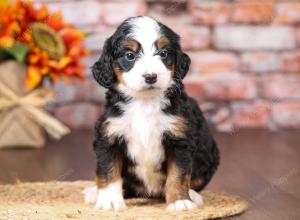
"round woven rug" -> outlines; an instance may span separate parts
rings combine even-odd
[[[159,200],[147,199],[132,199],[126,200],[127,209],[119,212],[105,211],[101,211],[94,208],[93,205],[88,205],[84,203],[81,191],[86,187],[91,186],[95,183],[88,181],[77,181],[75,182],[57,182],[35,183],[22,183],[10,185],[0,185],[0,219],[32,219],[36,220],[59,219],[94,219],[123,219],[140,219],[144,220],[149,219],[157,219],[161,220],[176,219],[195,219],[200,220],[226,217],[239,214],[245,211],[247,207],[247,202],[239,197],[223,193],[207,191],[200,192],[204,199],[204,205],[192,211],[170,212],[165,211],[166,204]]]

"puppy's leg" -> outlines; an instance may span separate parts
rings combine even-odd
[[[189,193],[190,188],[191,184],[192,160],[192,148],[189,141],[185,139],[177,140],[172,139],[174,138],[169,137],[164,143],[166,150],[168,160],[167,161],[167,179],[165,189],[165,196],[167,204],[167,211],[174,211],[189,210],[197,208],[198,204],[191,200]]]
[[[167,211],[174,211],[189,210],[197,208],[197,204],[192,201],[191,200],[189,194],[191,176],[190,173],[185,173],[175,162],[175,161],[170,159],[168,162],[167,178],[166,187],[166,201],[168,205],[167,207]]]
[[[123,163],[123,156],[124,142],[120,140],[116,139],[109,139],[106,135],[102,135],[101,130],[97,129],[98,132],[94,144],[94,150],[96,154],[97,163],[96,176],[96,188],[88,188],[85,192],[86,202],[92,203],[96,203],[96,208],[106,210],[114,210],[118,211],[126,207],[123,196],[122,181],[121,175]]]
[[[118,211],[126,207],[123,196],[122,181],[121,175],[122,165],[122,159],[119,153],[113,152],[109,148],[105,151],[101,151],[99,155],[97,152],[97,161],[98,159],[97,168],[97,174],[96,181],[98,189],[98,195],[96,203],[96,208],[106,210],[113,210]],[[111,146],[112,148],[117,147],[115,146]]]

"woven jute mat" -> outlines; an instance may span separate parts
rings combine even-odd
[[[124,219],[128,220],[137,219],[145,220],[152,219],[167,220],[188,219],[186,220],[195,219],[200,220],[226,217],[239,214],[245,211],[247,207],[247,202],[239,197],[223,193],[206,191],[200,192],[204,199],[204,204],[197,209],[192,211],[170,212],[165,211],[166,204],[162,200],[144,199],[126,199],[127,209],[119,212],[105,211],[101,211],[94,208],[93,205],[88,205],[84,203],[81,191],[86,187],[91,186],[95,183],[87,181],[77,181],[75,182],[57,182],[35,183],[22,183],[10,185],[0,185],[0,219],[11,220],[40,220],[89,219],[93,220],[114,219]]]

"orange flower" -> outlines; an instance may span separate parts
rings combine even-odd
[[[40,70],[37,66],[30,65],[28,68],[26,80],[26,87],[31,90],[32,89],[33,89],[40,85],[40,84],[42,80],[42,76]]]
[[[32,11],[34,19],[40,21],[47,19],[48,15],[49,17],[48,8],[44,5],[43,4],[40,8]]]
[[[84,38],[84,34],[80,31],[76,29],[72,28],[67,28],[62,31],[62,35],[64,42],[68,45],[76,44],[81,42]]]
[[[71,82],[71,78],[83,79],[84,64],[79,60],[90,53],[83,47],[84,34],[80,31],[69,24],[64,23],[60,12],[50,13],[47,7],[43,5],[37,9],[30,0],[24,1],[19,0],[11,2],[0,0],[0,46],[11,47],[17,42],[25,44],[29,46],[29,51],[27,55],[27,61],[28,69],[26,81],[26,86],[31,89],[41,85],[44,77],[50,78],[54,83],[61,79]],[[43,32],[48,30],[51,35],[47,34],[47,43],[45,42],[45,38],[39,33],[33,34],[31,26],[34,23],[40,23],[45,25],[49,28],[44,27]],[[57,41],[62,43],[63,49],[58,54],[54,50],[60,48],[51,47],[51,45],[56,45]],[[44,47],[49,45],[49,49]],[[37,28],[43,28],[41,25]]]
[[[66,66],[72,62],[72,59],[69,57],[64,57],[62,58],[58,61],[54,60],[50,60],[49,63],[49,67],[50,67],[58,71],[59,71],[63,70]]]
[[[56,12],[54,13],[49,15],[45,20],[45,24],[48,25],[54,29],[54,30],[59,31],[65,27],[66,26],[63,22],[62,20],[62,16],[60,12]]]
[[[15,39],[11,37],[5,36],[3,37],[1,37],[0,40],[0,47],[12,47],[14,45],[15,41]]]

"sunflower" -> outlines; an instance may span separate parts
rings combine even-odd
[[[49,79],[54,83],[61,79],[71,82],[73,78],[82,80],[85,66],[80,59],[90,53],[83,47],[83,41],[85,37],[84,33],[77,29],[71,24],[64,23],[60,12],[50,13],[46,5],[43,5],[38,8],[34,7],[32,1],[24,1],[18,0],[13,3],[1,0],[0,6],[0,60],[8,57],[1,55],[1,53],[8,53],[11,57],[15,57],[18,61],[22,61],[28,66],[27,70],[26,85],[28,89],[33,89],[42,85],[45,78]]]

